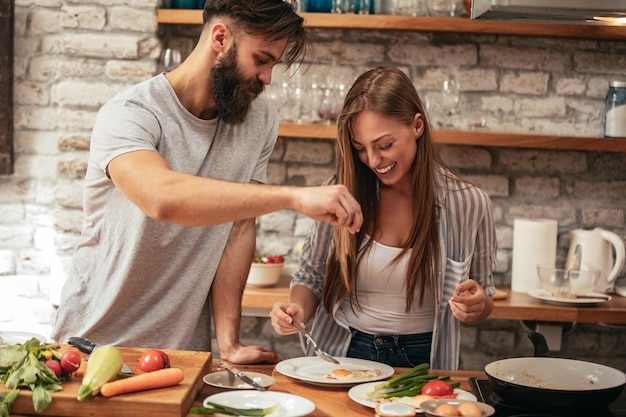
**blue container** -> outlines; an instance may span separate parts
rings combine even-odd
[[[196,9],[197,7],[197,0],[171,0],[171,8],[176,9]]]
[[[332,0],[307,0],[305,10],[308,12],[319,12],[330,13],[332,5]]]

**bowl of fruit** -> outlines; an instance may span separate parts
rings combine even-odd
[[[284,257],[279,255],[280,256],[258,256],[254,258],[248,276],[246,285],[252,287],[266,287],[276,285],[280,279],[284,263]]]

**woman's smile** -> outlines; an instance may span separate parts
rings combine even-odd
[[[375,168],[375,172],[380,175],[384,175],[389,173],[396,165],[396,162],[393,163],[383,168]]]

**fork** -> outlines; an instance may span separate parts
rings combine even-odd
[[[292,319],[291,325],[295,327],[313,346],[317,355],[322,358],[322,359],[335,364],[339,366],[340,362],[326,352],[320,349],[314,339],[310,335],[304,327],[299,324],[296,320]],[[283,312],[287,314],[287,313],[284,307],[279,307]]]

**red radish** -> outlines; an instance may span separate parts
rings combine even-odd
[[[56,377],[61,377],[63,373],[63,370],[61,365],[58,361],[52,360],[47,360],[46,362],[45,360],[45,365],[54,373]]]
[[[70,374],[76,371],[80,367],[81,361],[81,357],[76,351],[72,350],[68,350],[61,355],[60,364],[65,374]]]

